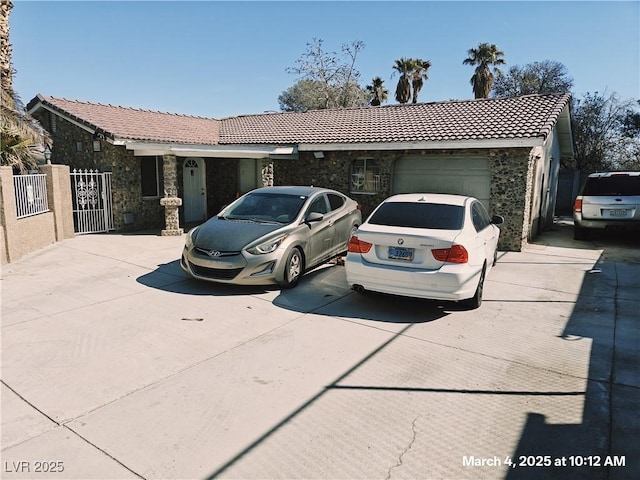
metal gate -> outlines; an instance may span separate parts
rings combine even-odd
[[[73,202],[74,232],[79,234],[106,232],[114,229],[111,183],[111,172],[105,172],[101,173],[97,170],[75,170],[70,174]]]

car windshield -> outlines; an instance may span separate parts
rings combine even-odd
[[[389,202],[381,205],[379,209],[374,213],[368,221],[371,224],[401,227],[408,227],[429,229],[450,230],[458,230],[462,228],[464,217],[464,207],[455,205],[424,203],[400,202]]]
[[[640,176],[620,175],[614,175],[607,177],[596,177],[588,178],[582,195],[593,196],[611,196],[622,195],[627,196],[636,195],[640,195]]]
[[[308,197],[301,195],[273,194],[274,193],[255,192],[247,194],[236,204],[231,209],[224,212],[223,218],[229,220],[247,220],[267,222],[290,223],[297,217]]]

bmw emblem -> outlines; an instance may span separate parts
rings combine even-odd
[[[397,241],[397,242],[399,245],[403,245],[404,244],[404,240],[401,238],[400,237]]]

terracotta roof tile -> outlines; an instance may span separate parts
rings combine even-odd
[[[218,143],[220,120],[117,106],[71,100],[61,98],[37,96],[41,102],[69,115],[76,120],[90,127],[100,129],[115,138],[162,142],[213,145]]]
[[[513,139],[537,137],[546,138],[570,98],[570,94],[548,94],[496,99],[486,99],[309,111],[304,113],[291,112],[240,116],[219,120],[40,96],[33,100],[30,105],[38,100],[92,127],[102,129],[114,138],[175,143],[210,145],[337,143],[419,142],[495,139]]]
[[[343,109],[319,110],[302,113],[283,113],[242,116],[225,119],[221,126],[220,143],[227,144],[262,143],[357,143],[446,141],[477,139],[509,139],[539,137],[545,138],[550,132],[558,117],[570,98],[569,94],[552,94],[496,99],[486,99]]]

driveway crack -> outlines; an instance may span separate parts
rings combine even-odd
[[[411,450],[413,445],[415,442],[417,435],[416,427],[416,423],[419,417],[418,415],[412,422],[411,429],[412,427],[412,438],[409,444],[399,455],[397,463],[389,468],[386,478],[386,480],[390,480],[392,474],[392,470],[396,469],[402,466],[403,462],[403,457]]]

